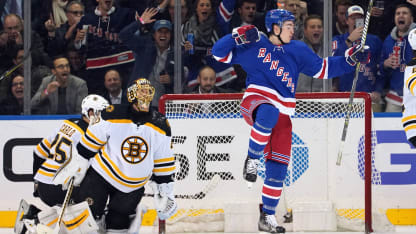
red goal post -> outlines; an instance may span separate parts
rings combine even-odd
[[[334,204],[337,217],[337,226],[343,225],[340,219],[347,219],[346,229],[353,223],[360,223],[356,229],[372,233],[372,186],[377,185],[378,175],[374,174],[372,147],[374,141],[371,130],[372,118],[370,94],[359,92],[355,93],[345,150],[342,168],[335,166],[337,149],[341,140],[341,133],[349,98],[349,93],[336,92],[338,93],[296,93],[297,102],[296,113],[293,117],[292,155],[293,165],[289,166],[287,177],[285,184],[288,194],[283,202],[295,207],[307,201],[328,200]],[[243,95],[242,93],[229,94],[169,94],[162,96],[159,102],[159,111],[167,116],[171,125],[178,171],[176,178],[175,195],[180,200],[184,200],[183,207],[191,206],[193,210],[200,205],[234,202],[236,194],[243,200],[254,202],[260,202],[261,182],[246,196],[247,190],[242,175],[242,165],[246,155],[249,127],[244,121],[239,111],[239,104]],[[327,184],[326,193],[317,195],[301,188],[311,181],[304,181],[309,172],[314,176],[320,176],[319,172],[328,169],[328,174],[322,176]],[[171,219],[172,225],[185,216],[190,218],[200,215],[183,211]],[[221,179],[218,186],[210,187],[209,181],[217,173]],[[346,190],[353,198],[345,197],[339,190]],[[326,164],[325,169],[315,167],[316,164]],[[348,145],[359,145],[356,152]],[[207,187],[214,190],[204,194]],[[348,173],[337,176],[332,178],[333,174],[343,173]],[[357,195],[351,190],[363,191]],[[319,163],[314,162],[314,158],[320,158]],[[306,193],[308,197],[297,197]],[[217,208],[224,212],[224,207]],[[319,157],[326,154],[324,159]],[[351,176],[348,171],[353,171]]]

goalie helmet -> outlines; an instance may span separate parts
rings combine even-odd
[[[416,50],[416,28],[414,29],[413,29],[409,32],[408,39],[410,45],[412,49],[412,50]]]
[[[273,24],[277,24],[279,27],[283,27],[282,26],[285,21],[295,21],[295,18],[293,14],[289,11],[282,9],[274,9],[269,11],[268,11],[265,17],[265,27],[266,25],[267,32],[271,32],[273,27],[272,28]]]
[[[101,96],[95,94],[91,94],[87,96],[82,100],[81,109],[82,107],[82,115],[83,115],[91,122],[98,122],[101,118],[101,112],[109,106],[109,104],[107,100]],[[92,110],[94,115],[90,116],[89,115],[89,111]]]
[[[150,103],[152,102],[155,92],[155,88],[151,85],[150,81],[145,78],[140,78],[136,80],[135,80],[133,85],[130,86],[127,90],[127,100],[135,106],[136,106],[139,111],[148,112],[149,110]]]

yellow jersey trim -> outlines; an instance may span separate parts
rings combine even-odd
[[[65,123],[71,126],[76,129],[81,133],[84,134],[84,130],[83,130],[76,124],[68,120],[64,120],[64,124]]]
[[[166,135],[166,132],[162,130],[162,129],[151,123],[148,122],[144,124],[144,125],[152,128],[158,132],[164,135]]]

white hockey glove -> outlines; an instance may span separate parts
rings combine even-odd
[[[67,190],[68,188],[69,182],[71,177],[74,177],[74,186],[79,186],[85,176],[86,173],[89,166],[89,161],[81,156],[77,155],[76,156],[72,158],[70,162],[62,167],[58,171],[55,175],[53,182],[56,186],[57,185],[61,184],[63,190]]]
[[[253,25],[244,25],[246,26],[241,26],[233,29],[232,32],[232,36],[235,40],[237,45],[246,44],[253,43],[251,42],[256,42],[260,40],[260,35],[257,28]]]
[[[150,181],[149,184],[153,191],[154,195],[154,202],[155,208],[158,214],[159,219],[164,220],[168,219],[169,218],[176,213],[177,209],[177,204],[175,200],[173,192],[173,188],[174,182],[158,184],[154,181]]]

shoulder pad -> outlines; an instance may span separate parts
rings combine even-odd
[[[171,136],[171,131],[169,123],[166,117],[155,109],[150,109],[150,111],[146,113],[145,112],[137,113],[139,114],[134,114],[134,118],[133,121],[138,125],[151,125],[155,128],[159,128],[162,131],[168,136]]]
[[[165,131],[167,136],[171,136],[171,130],[169,122],[165,115],[155,110],[153,111],[151,111],[151,117],[152,115],[151,123],[160,128],[164,131]]]
[[[408,65],[407,63],[408,66],[412,66],[416,65],[416,59],[411,59],[413,60],[409,61]],[[414,73],[413,69],[414,70],[413,68],[412,73]]]
[[[115,119],[128,119],[130,118],[129,113],[129,105],[125,104],[116,104],[108,106],[101,114],[104,120]]]
[[[88,128],[88,123],[83,120],[82,117],[80,118],[71,118],[66,120],[69,121],[77,125],[84,131]]]

